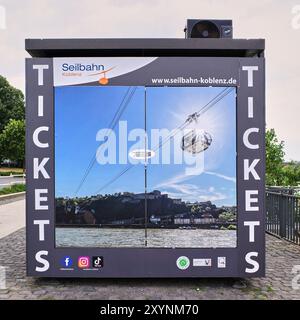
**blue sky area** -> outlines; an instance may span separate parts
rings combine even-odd
[[[187,163],[174,164],[173,158],[174,154],[172,142],[170,146],[170,154],[171,164],[149,164],[147,169],[148,191],[156,189],[168,194],[173,198],[180,198],[186,201],[205,201],[209,200],[218,205],[236,205],[236,106],[235,91],[233,90],[224,98],[201,116],[196,123],[189,125],[187,129],[197,128],[202,129],[210,134],[212,138],[212,143],[206,151],[196,155],[204,161],[203,171],[199,171],[193,174],[186,175]],[[63,196],[73,197],[78,186],[91,160],[95,158],[96,152],[102,142],[96,141],[97,132],[101,129],[108,127],[126,92],[129,87],[107,87],[71,86],[55,88],[55,141],[56,197]],[[188,116],[197,111],[225,88],[213,87],[184,87],[178,88],[166,87],[152,88],[146,88],[147,103],[146,108],[147,130],[149,138],[152,129],[164,129],[172,130],[183,124]],[[115,128],[116,144],[116,164],[109,164],[101,165],[96,160],[85,182],[79,191],[78,196],[97,194],[99,189],[129,165],[119,163],[119,145],[124,146],[125,140],[119,141],[119,129],[117,124]],[[130,170],[100,192],[102,194],[128,191],[138,193],[144,191],[144,165],[140,163],[131,166]],[[139,86],[119,121],[127,121],[127,132],[137,128],[144,129],[145,109],[145,89]],[[129,150],[137,141],[130,141],[127,145]],[[159,155],[156,151],[156,160],[161,158],[161,152],[166,152],[161,150]],[[152,146],[150,137],[148,149]],[[144,146],[143,140],[139,145]]]

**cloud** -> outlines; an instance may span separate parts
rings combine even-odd
[[[215,201],[224,200],[228,199],[228,196],[224,193],[217,191],[216,192],[214,187],[209,187],[206,189],[200,189],[197,185],[191,184],[173,184],[171,185],[165,185],[163,190],[162,193],[166,193],[172,198],[180,198],[185,201],[195,202],[196,201]],[[159,187],[157,186],[154,188],[156,189]]]
[[[199,195],[198,197],[199,201],[203,201],[201,202],[208,201],[213,201],[211,202],[222,200],[226,200],[227,198],[228,197],[224,194],[217,192],[213,194],[211,193],[204,195]]]
[[[204,174],[212,175],[223,179],[229,181],[236,183],[236,178],[234,177],[227,176],[219,173],[208,171],[204,171]]]
[[[170,178],[162,182],[156,186],[158,188],[166,186],[175,185],[176,185],[184,181],[188,180],[192,177],[194,177],[195,176],[190,176],[183,173]]]
[[[24,48],[24,38],[31,38],[130,38],[138,37],[161,38],[184,37],[183,29],[187,18],[229,18],[233,19],[235,38],[266,38],[267,80],[267,126],[276,130],[280,139],[286,140],[286,158],[300,160],[300,138],[298,132],[298,121],[300,114],[298,91],[300,83],[300,43],[299,39],[300,29],[293,29],[291,24],[293,17],[291,9],[296,4],[295,0],[278,1],[264,0],[247,0],[243,1],[229,0],[190,0],[183,6],[181,0],[150,1],[142,0],[87,0],[83,1],[65,0],[29,0],[25,1],[13,0],[2,0],[1,4],[6,10],[6,30],[0,30],[0,74],[5,76],[15,86],[24,90],[24,58],[28,56]],[[288,55],[284,54],[284,48],[288,48]]]
[[[211,192],[205,193],[206,191],[198,189],[199,193],[189,193],[185,194],[178,192],[171,192],[173,191],[166,189],[164,189],[160,192],[168,194],[168,196],[174,199],[179,198],[185,201],[193,202],[196,201],[202,202],[209,201],[215,202],[217,201],[229,199],[227,195],[224,193],[219,192],[213,193]]]
[[[168,179],[160,183],[155,187],[158,188],[159,188],[167,186],[178,186],[178,185],[182,186],[182,182],[189,180],[193,178],[198,175],[187,175],[184,173],[182,173]],[[225,175],[219,173],[208,171],[203,171],[203,174],[207,174],[215,176],[222,179],[236,183],[236,178]],[[186,184],[185,184],[184,186],[191,186]],[[213,188],[215,187],[210,187]]]
[[[180,198],[186,201],[192,201],[190,202],[199,201],[214,201],[225,200],[229,197],[223,192],[217,191],[214,186],[210,186],[205,189],[200,189],[197,185],[189,183],[182,183],[196,176],[192,176],[183,174],[179,174],[156,185],[153,189],[159,189],[163,188],[162,193],[168,193],[170,197],[176,198]],[[227,180],[231,177],[224,176],[219,174],[214,174],[219,177]]]

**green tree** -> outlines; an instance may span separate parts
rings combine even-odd
[[[284,142],[278,140],[277,136],[274,129],[270,129],[266,131],[266,185],[282,185],[284,176],[283,172],[284,162]]]
[[[196,214],[201,212],[200,207],[197,205],[193,205],[191,208],[191,212],[192,214]]]
[[[3,131],[5,127],[11,119],[24,120],[25,116],[25,111],[24,96],[21,90],[17,89],[10,85],[8,81],[4,77],[0,76],[0,133]]]
[[[283,185],[288,186],[298,186],[300,183],[300,163],[294,162],[296,161],[292,161],[289,163],[284,164],[282,171],[283,171]]]
[[[18,161],[21,166],[24,167],[25,149],[25,120],[19,120],[11,119],[0,134],[0,153],[4,158],[9,159],[14,161]]]
[[[234,213],[230,212],[224,212],[219,215],[219,219],[222,221],[227,221],[225,222],[231,221],[235,221],[236,219],[236,215]]]

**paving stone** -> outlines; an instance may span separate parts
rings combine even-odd
[[[300,290],[292,289],[292,280],[295,275],[292,271],[293,266],[300,265],[300,246],[292,244],[286,241],[267,235],[266,240],[266,278],[246,279],[246,286],[236,285],[237,279],[135,279],[122,279],[118,280],[108,279],[37,279],[26,277],[25,262],[25,230],[22,229],[0,240],[0,265],[7,266],[6,281],[7,289],[0,291],[0,299],[38,299],[43,300],[64,299],[101,299],[105,300],[116,299],[141,299],[146,300],[157,299],[161,300],[166,299],[226,299],[231,300],[254,299],[262,300],[269,299],[287,299],[300,300]],[[242,278],[239,282],[243,282]]]

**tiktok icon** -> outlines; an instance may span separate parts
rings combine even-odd
[[[103,268],[103,257],[101,256],[93,256],[92,263],[93,261],[93,268]]]

